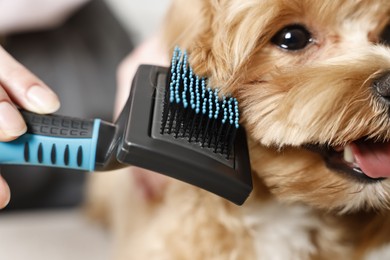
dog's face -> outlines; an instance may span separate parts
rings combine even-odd
[[[185,23],[188,27],[182,37],[186,46],[192,53],[192,63],[197,73],[209,75],[214,84],[237,97],[241,104],[243,122],[252,142],[251,157],[253,169],[273,193],[282,199],[305,202],[321,208],[347,210],[366,208],[388,208],[390,204],[390,114],[390,50],[387,46],[386,33],[390,17],[390,2],[386,0],[349,0],[327,1],[291,0],[209,0],[197,2],[189,11],[196,14]]]

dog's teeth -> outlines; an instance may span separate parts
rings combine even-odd
[[[351,147],[348,144],[346,147],[345,145],[344,152],[344,160],[349,163],[355,163],[355,158],[352,151]]]

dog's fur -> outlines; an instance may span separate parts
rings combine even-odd
[[[148,204],[136,197],[127,169],[121,174],[104,176],[103,185],[97,186],[107,194],[94,198],[108,215],[116,237],[118,258],[125,259],[363,259],[371,252],[390,243],[390,180],[370,183],[361,182],[327,167],[322,156],[303,147],[310,144],[340,147],[365,136],[382,142],[390,139],[389,105],[373,94],[372,83],[378,75],[390,69],[390,49],[380,42],[380,36],[390,19],[390,2],[386,0],[340,0],[334,1],[284,0],[175,0],[169,13],[165,29],[167,46],[179,45],[189,51],[192,64],[197,74],[208,76],[214,85],[238,98],[241,104],[244,125],[249,135],[250,153],[254,184],[254,190],[247,202],[241,207],[233,205],[219,197],[178,181],[170,180],[160,199]],[[313,42],[304,48],[296,51],[283,50],[272,42],[273,37],[282,29],[291,24],[301,24],[311,33]]]

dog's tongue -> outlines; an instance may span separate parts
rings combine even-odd
[[[390,177],[390,142],[382,143],[377,143],[369,141],[359,141],[351,144],[351,147],[355,157],[357,163],[362,171],[368,176],[372,178],[386,178]]]

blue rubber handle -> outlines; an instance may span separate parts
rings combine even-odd
[[[28,127],[28,132],[17,139],[10,142],[0,142],[0,164],[25,165],[33,165],[40,166],[57,167],[91,171],[95,170],[95,164],[100,124],[101,119],[89,120],[83,120],[67,117],[51,115],[38,115],[23,111],[23,114]]]

